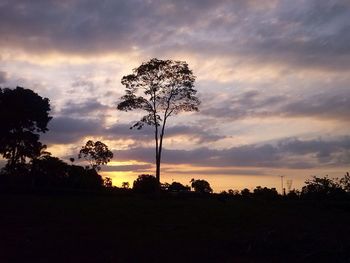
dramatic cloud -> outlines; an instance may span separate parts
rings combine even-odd
[[[345,165],[350,161],[349,157],[350,149],[350,137],[343,137],[337,139],[325,141],[326,140],[309,140],[289,139],[281,140],[274,144],[253,145],[249,145],[220,150],[206,148],[202,148],[191,150],[171,150],[165,149],[163,162],[169,164],[188,164],[197,166],[212,167],[228,167],[232,166],[253,167],[287,168],[294,169],[298,169],[313,168],[321,165]],[[124,151],[116,151],[115,154],[121,160],[128,160],[132,159],[138,161],[152,163],[154,158],[152,154],[153,149],[149,148],[137,148]]]
[[[77,103],[72,101],[68,101],[63,107],[59,114],[65,116],[78,115],[82,116],[87,117],[91,114],[97,113],[100,112],[104,112],[105,110],[113,108],[109,106],[101,104],[100,102],[93,100],[89,101],[86,101],[81,103]]]
[[[153,142],[154,138],[154,131],[152,127],[146,125],[142,130],[130,129],[131,124],[116,124],[110,127],[105,127],[103,120],[94,118],[83,118],[65,117],[54,117],[48,125],[49,131],[42,135],[42,139],[49,144],[60,144],[73,143],[78,141],[84,137],[103,137],[112,140],[126,140],[128,139],[146,143]],[[189,138],[194,142],[198,144],[203,143],[214,142],[225,138],[225,136],[216,134],[212,131],[199,126],[188,126],[183,125],[179,126],[171,126],[167,128],[166,135],[167,138],[182,137],[180,136]],[[65,108],[61,111],[63,112],[72,114],[77,112],[78,109],[86,108],[86,110],[80,112],[83,113],[82,117],[88,117],[89,113],[101,108],[99,103],[90,103],[88,104],[76,105],[75,103],[73,107]]]
[[[45,143],[50,144],[65,144],[74,143],[81,139],[84,136],[97,136],[103,132],[103,128],[99,120],[90,120],[80,119],[65,117],[56,117],[51,120],[48,125],[49,131],[42,135],[42,139]]]
[[[198,0],[192,1],[163,1],[159,0],[145,1],[132,0],[128,1],[108,0],[102,3],[90,0],[86,1],[67,0],[63,1],[39,1],[31,2],[20,0],[7,1],[2,0],[0,6],[0,34],[7,37],[0,40],[0,46],[8,48],[16,47],[35,52],[49,52],[78,53],[88,55],[96,53],[121,52],[136,50],[151,53],[158,51],[167,53],[175,49],[184,52],[209,55],[229,56],[243,58],[251,62],[294,64],[301,66],[342,69],[349,68],[350,48],[350,37],[347,33],[350,27],[350,6],[346,0],[330,1],[311,0],[306,2],[301,0],[291,2],[283,0],[253,1]]]
[[[206,108],[201,111],[201,114],[218,118],[227,118],[233,120],[255,117],[262,117],[260,118],[277,116],[284,117],[297,117],[323,119],[339,120],[349,122],[350,120],[350,88],[345,89],[331,90],[314,94],[306,94],[302,96],[274,95],[267,95],[261,91],[248,91],[236,96],[227,97],[222,101],[221,106],[214,105],[211,107]]]
[[[108,172],[124,172],[122,171],[130,172],[128,171],[137,172],[141,172],[146,171],[152,168],[153,168],[153,166],[149,164],[146,164],[142,165],[120,165],[116,166],[110,165],[103,167],[103,171]]]

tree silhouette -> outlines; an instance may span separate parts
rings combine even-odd
[[[112,181],[113,180],[109,177],[105,177],[104,180],[104,186],[108,188],[111,188],[113,186]]]
[[[155,193],[157,190],[159,186],[157,179],[154,176],[146,174],[142,174],[138,176],[138,177],[133,183],[133,190],[138,193]]]
[[[122,182],[122,188],[127,189],[131,188],[130,187],[130,186],[129,182]]]
[[[209,182],[208,182],[205,180],[201,180],[191,179],[191,187],[194,188],[194,191],[200,193],[212,193],[213,191],[211,187],[210,186]]]
[[[350,192],[350,177],[349,172],[345,172],[347,173],[340,179],[340,183],[343,188],[346,192]]]
[[[185,186],[182,184],[178,182],[171,182],[173,183],[168,186],[168,191],[175,192],[183,192],[190,191],[190,187],[189,186]]]
[[[251,197],[251,193],[249,189],[245,188],[242,190],[241,189],[241,194],[242,198],[250,198]]]
[[[301,196],[302,197],[308,199],[321,199],[334,198],[343,197],[345,192],[342,188],[340,183],[339,183],[337,178],[333,179],[328,177],[328,176],[321,177],[313,176],[312,179],[304,181],[306,185],[302,187]]]
[[[92,140],[88,140],[85,146],[83,146],[79,153],[78,157],[79,159],[83,157],[88,161],[92,169],[96,170],[100,170],[101,168],[100,166],[108,163],[113,158],[113,154],[108,148],[108,146],[101,142],[100,141],[94,142]]]
[[[258,186],[253,190],[254,199],[255,198],[267,200],[275,200],[279,198],[278,192],[277,192],[276,188],[270,188]]]
[[[41,155],[42,151],[47,147],[39,142],[39,133],[47,131],[47,123],[53,118],[49,116],[50,107],[48,98],[43,98],[31,90],[18,87],[15,89],[0,89],[0,152],[4,158],[9,159],[6,168],[13,173],[17,167],[22,166],[26,163],[26,158],[33,159]]]
[[[194,88],[195,77],[189,68],[187,63],[182,61],[160,60],[154,58],[138,67],[133,70],[133,74],[122,77],[121,83],[126,87],[126,93],[121,99],[121,101],[116,108],[123,111],[138,110],[146,111],[146,115],[143,116],[140,121],[136,122],[131,128],[141,129],[145,125],[154,126],[155,130],[156,158],[156,179],[160,185],[160,167],[162,152],[163,140],[165,133],[165,129],[168,118],[181,112],[198,111],[198,107],[200,102],[196,95],[197,91]]]

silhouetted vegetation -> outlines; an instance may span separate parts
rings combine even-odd
[[[259,199],[268,200],[277,200],[279,197],[279,195],[276,189],[274,188],[270,188],[258,186],[254,189],[253,193],[254,197]]]
[[[212,188],[211,188],[209,183],[205,180],[200,180],[193,179],[189,182],[191,182],[191,186],[194,190],[195,192],[204,194],[207,193],[211,193],[213,192]]]
[[[101,165],[104,165],[108,163],[113,157],[113,153],[109,150],[107,145],[99,141],[93,142],[92,140],[88,140],[85,146],[83,146],[79,153],[78,157],[79,159],[83,157],[87,161],[88,161],[91,168],[92,169],[96,170],[100,170],[101,169]]]
[[[157,192],[159,185],[157,180],[154,176],[146,174],[142,174],[138,176],[138,178],[134,181],[133,186],[133,190],[137,193],[139,193],[148,194]]]
[[[305,199],[314,199],[318,200],[329,199],[341,199],[345,197],[345,193],[346,193],[342,186],[342,184],[336,179],[329,178],[328,176],[322,177],[313,176],[312,180],[308,180],[304,183],[306,184],[302,189],[301,193],[301,197]]]
[[[108,188],[112,188],[113,187],[112,183],[112,179],[109,177],[105,177],[104,180],[104,186]]]
[[[186,186],[178,182],[172,182],[169,186],[167,190],[171,192],[187,192],[191,190],[191,188],[190,187],[186,185]]]
[[[130,187],[130,183],[128,182],[123,182],[122,184],[122,188],[125,189],[129,189]]]
[[[81,166],[73,165],[68,164],[56,157],[53,157],[49,155],[46,155],[35,159],[29,165],[23,166],[20,174],[16,173],[14,174],[10,171],[3,169],[0,178],[0,183],[2,187],[15,188],[21,187],[27,189],[29,188],[34,189],[46,188],[63,189],[84,189],[97,190],[102,188],[104,184],[102,177],[93,169],[88,169]]]
[[[123,96],[117,108],[122,111],[139,110],[146,111],[146,115],[142,117],[140,121],[136,122],[131,128],[141,129],[145,125],[154,126],[155,130],[156,158],[156,177],[159,185],[160,183],[160,167],[162,152],[163,140],[165,132],[165,128],[168,118],[181,112],[198,111],[198,107],[200,102],[196,95],[197,91],[194,88],[195,77],[189,68],[187,63],[182,61],[162,60],[154,58],[138,67],[133,70],[133,74],[122,77],[121,83],[126,87],[126,95]]]
[[[107,163],[113,155],[108,149],[106,145],[100,142],[92,143],[88,144],[81,150],[80,154],[90,160],[91,168],[86,168],[75,165],[69,165],[63,161],[56,157],[51,156],[49,152],[45,151],[46,147],[39,141],[40,133],[48,131],[47,126],[52,117],[49,116],[50,107],[48,98],[43,98],[31,90],[18,87],[15,89],[0,89],[0,153],[8,160],[6,166],[1,169],[0,182],[1,188],[17,188],[32,189],[43,188],[100,189],[103,185],[103,179],[96,171],[100,165]],[[71,159],[72,164],[75,159]]]
[[[8,160],[5,168],[7,171],[12,173],[21,174],[28,160],[32,160],[40,156],[46,147],[39,142],[39,133],[43,133],[47,131],[47,125],[51,118],[49,115],[50,108],[49,99],[43,98],[31,90],[18,87],[15,89],[0,89],[0,152],[4,158]]]

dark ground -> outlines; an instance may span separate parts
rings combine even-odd
[[[156,198],[127,195],[49,194],[0,194],[0,262],[147,262],[350,262],[350,202],[323,203],[300,201],[274,201],[269,202],[246,200],[233,200],[223,201],[216,198],[172,197]]]

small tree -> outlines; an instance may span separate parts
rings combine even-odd
[[[51,118],[49,115],[50,108],[49,99],[43,98],[31,90],[18,87],[15,89],[0,89],[0,152],[4,158],[9,159],[6,167],[8,171],[14,171],[17,167],[26,165],[26,159],[33,159],[41,155],[42,151],[47,147],[39,142],[39,133],[43,133],[47,131],[47,125]]]
[[[156,177],[146,174],[141,174],[143,175],[139,175],[137,179],[134,181],[133,186],[133,190],[138,193],[155,193],[157,190],[159,186]]]
[[[79,153],[78,157],[79,159],[83,157],[84,159],[88,161],[91,168],[97,171],[101,169],[101,165],[107,164],[113,158],[113,154],[104,143],[100,142],[101,141],[94,142],[90,140],[85,144],[87,145],[83,146]]]
[[[105,187],[110,188],[113,186],[112,181],[113,180],[109,177],[105,177],[103,180],[103,183]]]
[[[213,191],[211,187],[210,186],[209,182],[208,182],[205,180],[199,180],[191,179],[190,184],[191,182],[191,187],[194,188],[194,191],[200,193],[212,193]]]
[[[245,198],[250,198],[252,194],[251,193],[249,189],[248,188],[244,188],[240,193],[242,198],[247,199]]]
[[[137,122],[131,128],[141,129],[146,124],[154,127],[156,150],[156,179],[160,185],[160,167],[162,152],[163,141],[165,133],[165,128],[168,118],[181,112],[198,111],[198,107],[200,102],[196,95],[197,91],[194,88],[195,77],[189,68],[187,63],[182,61],[160,60],[154,58],[138,67],[133,70],[133,74],[122,77],[121,83],[126,87],[126,93],[121,99],[116,109],[124,111],[137,110],[142,110],[147,113]]]
[[[122,182],[122,188],[125,189],[129,189],[130,187],[130,186],[129,182]]]
[[[347,173],[340,179],[340,183],[342,187],[346,192],[350,192],[350,177],[349,172],[345,172]]]

